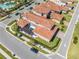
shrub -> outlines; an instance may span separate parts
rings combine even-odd
[[[78,42],[78,38],[79,37],[75,36],[73,42],[75,44],[79,43]]]

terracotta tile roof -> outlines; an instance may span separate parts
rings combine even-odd
[[[20,19],[20,20],[17,21],[17,25],[22,28],[26,26],[29,22],[28,22],[25,20]]]
[[[33,8],[36,12],[41,13],[47,14],[50,10],[51,9],[46,8],[44,5],[44,3],[40,3],[42,4],[36,6]]]
[[[46,41],[50,41],[56,32],[58,28],[56,27],[52,30],[48,30],[42,27],[36,27],[35,31],[34,29],[33,32],[38,34],[43,37],[47,39]]]
[[[43,25],[44,26],[50,29],[54,26],[55,23],[50,19],[46,19],[45,17],[39,16],[30,12],[28,12],[24,15],[27,19],[28,20],[35,22],[37,24]]]
[[[47,8],[48,8],[54,11],[61,11],[62,10],[67,11],[68,9],[68,7],[64,6],[60,6],[50,1],[49,1],[44,4]]]
[[[44,4],[46,3],[42,3],[39,5],[35,6],[34,10],[39,13],[41,14],[42,13],[48,14],[50,10],[48,8],[44,7]],[[52,18],[57,20],[60,21],[62,20],[63,16],[63,15],[56,13],[52,11],[50,12],[52,12],[51,16]]]
[[[39,13],[44,13],[46,14],[51,10],[47,10],[49,9],[45,7],[40,4],[42,6],[36,6],[34,10]],[[54,12],[53,11],[51,17],[53,17],[53,19],[56,19],[60,21],[61,19],[62,21],[63,15],[58,14]]]
[[[61,21],[62,20],[64,16],[60,14],[58,14],[54,12],[52,14],[51,12],[51,17],[56,20]]]

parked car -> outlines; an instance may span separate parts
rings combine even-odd
[[[26,4],[25,7],[28,7],[29,5],[30,4]]]
[[[38,50],[34,48],[31,48],[31,51],[35,52],[33,53],[38,53]]]
[[[21,13],[17,13],[14,15],[19,15]]]
[[[25,8],[23,7],[18,10],[23,10]]]
[[[11,18],[10,14],[7,18]]]

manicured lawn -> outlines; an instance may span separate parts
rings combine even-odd
[[[19,28],[16,23],[16,22],[12,24],[11,27],[12,31],[16,32],[15,33],[16,35],[19,31]]]
[[[17,21],[15,20],[11,22],[7,25],[10,26],[15,22]]]
[[[77,24],[75,29],[74,32],[72,40],[68,53],[68,59],[79,59],[79,21],[78,24]],[[77,43],[76,41],[74,45],[73,41],[74,43],[74,37],[77,37],[78,41],[77,39]]]
[[[67,13],[65,13],[63,14],[66,21],[69,22],[70,21],[72,16]]]
[[[35,40],[42,45],[47,48],[51,50],[56,47],[57,47],[58,43],[59,45],[60,40],[58,38],[54,39],[52,40],[54,41],[48,42],[38,37],[35,39]]]
[[[6,59],[1,53],[0,54],[0,59]]]

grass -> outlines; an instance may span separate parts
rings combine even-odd
[[[0,15],[0,22],[6,20],[4,19],[8,16],[7,15],[2,17]]]
[[[66,32],[67,28],[67,27],[64,22],[64,21],[63,19],[62,23],[58,24],[57,22],[56,25],[62,32]]]
[[[6,29],[6,30],[19,39],[19,40],[24,41],[26,41],[24,39],[20,38],[14,33],[12,33],[12,30],[11,32],[8,26]],[[19,32],[18,34],[20,34]]]
[[[14,57],[10,51],[0,44],[0,48],[6,53],[13,59],[19,59],[15,57]]]
[[[17,21],[15,20],[11,22],[7,25],[9,26],[13,24],[13,23]]]
[[[0,59],[6,59],[1,53],[0,54]]]
[[[69,22],[70,21],[72,16],[67,13],[65,13],[63,14],[66,21]]]
[[[54,39],[52,40],[54,41],[48,42],[38,37],[35,39],[35,40],[42,45],[47,48],[51,50],[51,49],[55,48],[58,44],[60,40],[58,38]]]
[[[79,22],[78,22],[74,31],[72,39],[68,53],[68,59],[79,59]],[[75,44],[73,43],[75,35],[78,39],[78,42]]]

